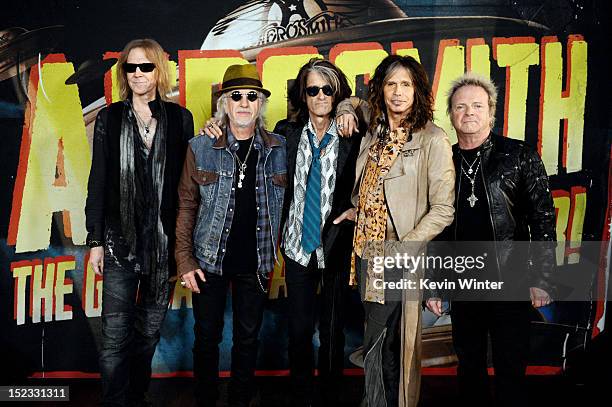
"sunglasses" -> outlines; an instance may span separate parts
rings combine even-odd
[[[241,101],[242,97],[246,96],[248,101],[252,102],[256,101],[259,97],[258,93],[254,91],[250,91],[246,93],[242,93],[238,91],[233,91],[230,95],[230,96],[233,101],[237,102]]]
[[[128,73],[133,73],[137,71],[135,70],[139,67],[141,72],[145,73],[152,72],[155,68],[155,64],[153,63],[142,63],[138,64],[125,62],[124,64],[123,62],[123,69]]]
[[[329,85],[324,85],[323,87],[313,86],[306,87],[306,93],[311,97],[316,97],[319,93],[320,90],[322,90],[324,95],[328,96],[332,96],[333,94],[333,90],[331,86]]]

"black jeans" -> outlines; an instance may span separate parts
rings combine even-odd
[[[530,324],[529,313],[531,304],[527,302],[457,302],[452,302],[451,308],[453,343],[459,360],[458,371],[458,380],[461,399],[465,405],[480,406],[487,406],[491,404],[488,382],[487,363],[488,333],[491,338],[493,364],[495,372],[495,406],[526,406],[528,401],[525,385],[525,375],[529,350],[529,338]]]
[[[402,305],[401,300],[391,300],[386,298],[384,304],[373,302],[363,301],[365,316],[364,344],[363,348],[365,381],[365,405],[369,407],[396,407],[399,402],[400,362],[400,348],[401,342],[400,325],[402,313]],[[367,270],[362,269],[361,258],[356,257],[356,274],[361,295],[363,300]]]
[[[344,323],[345,305],[349,290],[348,279],[349,267],[319,269],[314,254],[306,268],[285,255],[285,279],[287,287],[289,315],[289,358],[293,391],[293,398],[297,404],[310,405],[313,400],[313,337],[316,319],[317,299],[317,290],[321,281],[319,328],[318,368],[321,385],[322,395],[326,404],[333,405],[337,401],[335,397],[338,393],[338,386],[343,373],[344,361]]]
[[[160,338],[160,330],[168,307],[169,295],[163,304],[156,304],[156,293],[149,288],[148,276],[137,274],[129,262],[117,262],[106,249],[103,277],[102,336],[99,361],[102,383],[102,405],[113,406],[123,406],[137,403],[142,400],[150,382],[152,358]]]
[[[267,296],[262,290],[255,273],[239,274],[226,273],[222,276],[205,272],[206,283],[198,280],[200,294],[193,294],[194,329],[195,337],[193,352],[194,360],[194,374],[196,381],[196,398],[199,404],[213,406],[218,397],[219,345],[222,339],[227,290],[230,283],[232,287],[233,331],[233,341],[231,363],[231,376],[229,392],[229,406],[247,406],[252,395],[253,381],[259,342],[258,338]]]

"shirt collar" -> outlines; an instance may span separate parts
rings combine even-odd
[[[227,126],[227,140],[228,146],[231,151],[235,151],[238,149],[238,145],[236,137],[233,134],[229,126]],[[255,137],[254,142],[254,147],[259,150],[264,143],[264,141],[260,133],[259,128],[256,127],[254,137]]]
[[[148,102],[149,109],[151,110],[152,116],[154,118],[159,119],[160,109],[161,111],[160,103],[160,99],[159,94],[157,94],[155,99],[152,100]],[[131,99],[131,96],[123,101],[128,107],[129,105],[130,111],[133,107],[133,103]]]
[[[326,131],[326,134],[330,134],[330,135],[332,139],[337,136],[337,130],[336,123],[335,119],[332,119],[328,128]],[[307,124],[306,125],[307,130],[311,132],[314,135],[316,135],[316,132],[312,123],[309,117]]]

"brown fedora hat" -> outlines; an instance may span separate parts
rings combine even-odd
[[[250,89],[257,90],[263,93],[266,97],[270,96],[271,92],[263,88],[261,81],[260,81],[256,66],[249,64],[238,65],[238,64],[229,66],[225,72],[221,88],[214,94],[217,96],[230,91],[240,89]]]

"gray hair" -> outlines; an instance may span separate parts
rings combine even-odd
[[[318,59],[311,63],[308,69],[307,73],[313,72],[317,73],[327,81],[334,91],[334,95],[338,94],[341,88],[341,84],[340,80],[338,76],[338,72],[325,64],[324,60]]]
[[[226,110],[225,101],[229,96],[231,92],[226,92],[219,97],[217,101],[216,110],[214,117],[217,123],[221,126],[229,126],[229,120],[228,115]],[[258,114],[255,121],[255,126],[261,128],[265,128],[265,113],[267,106],[268,99],[262,92],[256,91],[261,102]]]
[[[452,99],[455,93],[461,88],[465,86],[476,86],[481,88],[488,94],[488,102],[490,114],[490,127],[492,128],[495,123],[495,116],[498,92],[496,87],[492,80],[481,75],[471,72],[467,72],[453,81],[447,95],[447,113],[450,117],[452,110]]]

